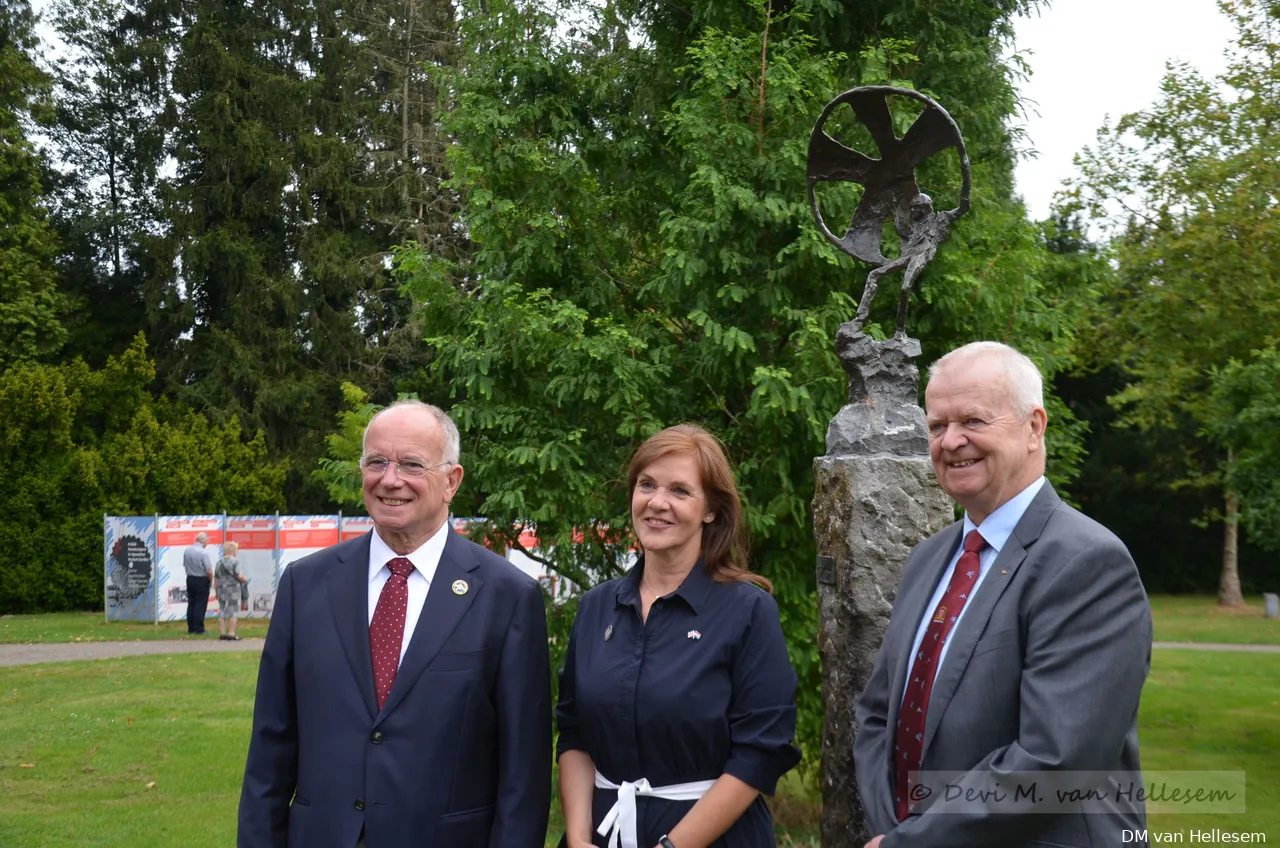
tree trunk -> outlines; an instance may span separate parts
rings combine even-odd
[[[1238,572],[1238,542],[1239,502],[1235,493],[1228,489],[1225,494],[1225,502],[1224,535],[1222,565],[1218,595],[1219,606],[1230,607],[1244,606]],[[1228,465],[1234,461],[1234,452],[1228,451]]]

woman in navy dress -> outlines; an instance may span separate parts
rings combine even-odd
[[[773,822],[761,794],[772,794],[779,778],[801,760],[794,744],[796,675],[791,667],[769,581],[746,570],[746,536],[733,475],[718,440],[699,427],[679,424],[648,439],[633,456],[628,476],[633,526],[644,553],[629,574],[594,587],[582,597],[562,672],[558,708],[560,785],[568,848],[615,846],[622,848],[775,848]]]

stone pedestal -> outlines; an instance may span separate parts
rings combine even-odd
[[[861,848],[870,837],[856,786],[852,754],[855,703],[870,675],[890,613],[901,570],[913,546],[953,521],[952,501],[938,488],[929,459],[923,412],[916,403],[918,374],[911,360],[920,353],[918,340],[899,338],[879,343],[861,334],[854,325],[845,324],[837,336],[837,349],[850,376],[850,401],[832,421],[827,434],[827,455],[815,459],[814,525],[818,556],[817,582],[820,617],[819,649],[823,668],[824,731],[822,749],[821,785],[823,798],[822,837],[823,848]]]

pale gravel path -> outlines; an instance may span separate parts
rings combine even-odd
[[[0,666],[11,666],[47,662],[61,662],[159,654],[210,652],[261,651],[264,643],[263,638],[245,638],[238,642],[222,641],[213,636],[201,639],[112,642],[44,643],[8,645],[0,645]]]
[[[1209,651],[1228,651],[1266,653],[1280,653],[1280,645],[1258,644],[1201,643],[1179,642],[1154,642],[1152,647],[1166,649],[1179,649]]]
[[[260,651],[265,643],[262,638],[246,638],[238,642],[226,642],[210,637],[204,639],[138,641],[124,642],[92,642],[39,644],[0,645],[0,667],[49,662],[75,661],[144,655],[205,652]],[[1152,647],[1159,649],[1269,653],[1280,653],[1279,645],[1168,642],[1155,642]]]

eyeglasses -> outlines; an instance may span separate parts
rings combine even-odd
[[[402,479],[420,478],[429,472],[443,469],[454,464],[448,461],[430,465],[416,460],[392,461],[380,456],[367,456],[360,459],[360,468],[365,475],[380,477],[385,473],[389,466],[395,466],[397,476]]]

